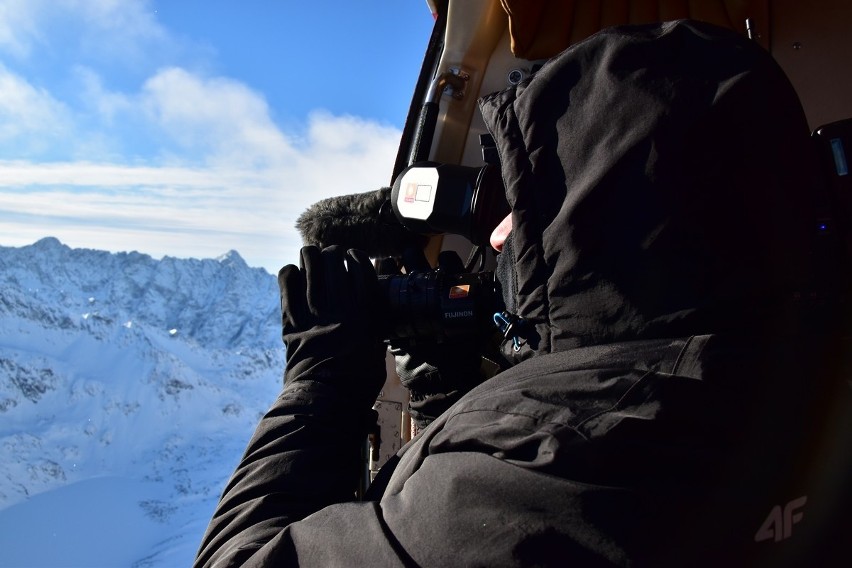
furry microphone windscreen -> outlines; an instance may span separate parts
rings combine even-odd
[[[406,249],[412,247],[422,248],[426,244],[427,237],[408,230],[397,221],[390,210],[390,198],[391,188],[387,187],[375,191],[328,198],[314,204],[301,214],[296,223],[296,227],[302,236],[304,245],[312,245],[324,248],[333,245],[362,250],[372,257],[401,256]]]

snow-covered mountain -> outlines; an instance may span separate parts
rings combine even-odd
[[[111,566],[165,567],[189,566],[216,501],[259,418],[278,394],[284,362],[276,279],[262,269],[250,268],[234,250],[215,260],[154,259],[139,253],[113,254],[94,250],[72,249],[49,237],[27,247],[0,249],[0,567],[49,566]]]

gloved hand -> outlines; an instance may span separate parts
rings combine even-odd
[[[295,381],[312,380],[332,385],[361,402],[372,404],[378,395],[386,376],[385,359],[386,347],[381,338],[377,324],[378,288],[376,273],[368,256],[361,251],[349,250],[344,254],[341,248],[334,246],[321,251],[317,247],[309,246],[301,249],[301,269],[291,264],[282,268],[278,276],[281,297],[283,340],[286,346],[285,386]]]
[[[432,342],[422,342],[412,345],[402,342],[391,342],[390,350],[395,359],[396,369],[402,383],[411,393],[410,414],[420,428],[424,427],[472,388],[484,380],[481,368],[480,339],[475,334],[471,337],[442,343]],[[422,251],[411,249],[403,257],[403,265],[408,272],[432,270]],[[462,273],[464,269],[463,263],[455,252],[445,251],[439,254],[438,267],[450,274]]]

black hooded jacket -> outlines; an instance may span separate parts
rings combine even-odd
[[[260,426],[224,494],[199,551],[197,566],[813,566],[829,564],[844,545],[850,463],[850,428],[841,336],[832,328],[824,278],[826,235],[819,228],[825,212],[802,110],[784,74],[759,46],[724,30],[691,22],[674,23],[606,30],[566,50],[526,82],[481,101],[482,115],[498,146],[514,226],[499,264],[507,309],[523,319],[518,352],[508,340],[504,351],[517,364],[470,391],[400,452],[375,481],[365,502],[344,502],[355,481],[364,409],[352,409],[338,392],[307,380],[288,385]]]
[[[480,105],[487,124],[493,129],[503,163],[507,195],[513,210],[510,263],[516,285],[508,299],[509,307],[536,325],[529,349],[541,354],[579,346],[646,337],[666,337],[775,326],[791,314],[794,296],[804,291],[812,272],[811,255],[818,233],[818,183],[803,110],[787,78],[766,52],[737,35],[699,24],[677,24],[605,31],[564,53],[527,83],[488,98]]]

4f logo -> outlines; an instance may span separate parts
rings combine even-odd
[[[773,507],[769,514],[755,535],[755,541],[759,542],[772,539],[776,542],[789,538],[792,534],[793,525],[801,521],[804,515],[801,509],[803,508],[807,501],[807,496],[802,496],[787,503],[783,508],[779,505]]]

